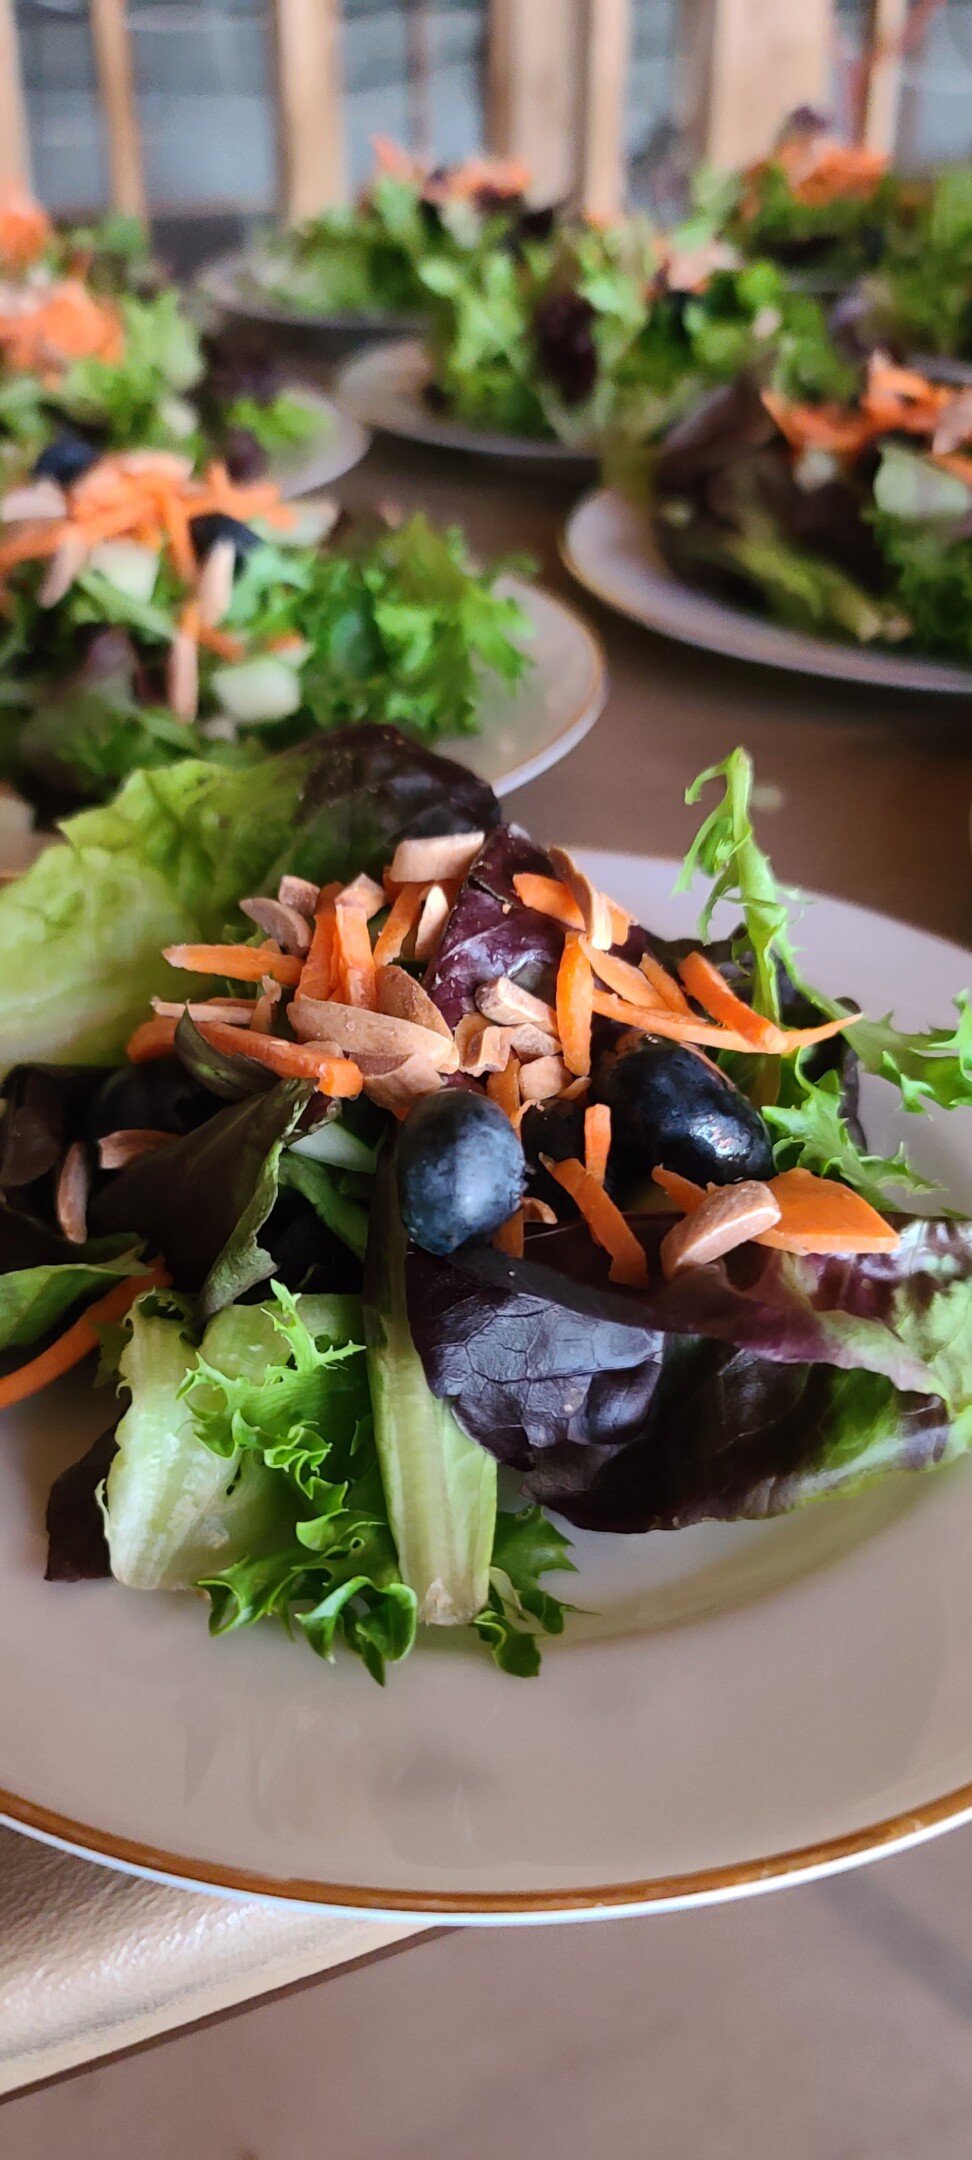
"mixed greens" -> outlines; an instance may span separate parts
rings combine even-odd
[[[341,524],[335,504],[284,505],[271,482],[238,485],[218,461],[196,474],[186,455],[143,450],[99,458],[80,438],[62,435],[28,481],[0,496],[0,572],[7,598],[0,637],[0,772],[42,810],[103,798],[134,769],[160,769],[188,755],[246,766],[321,729],[364,720],[395,722],[428,739],[473,730],[482,677],[490,672],[515,685],[529,664],[522,645],[530,627],[515,597],[497,585],[505,565],[476,569],[459,529],[435,530],[420,513],[393,527],[378,519]]]
[[[701,1519],[764,1515],[962,1454],[972,1441],[972,1242],[968,1222],[933,1205],[902,1153],[886,1161],[868,1151],[856,1089],[862,1068],[895,1089],[906,1111],[972,1106],[972,1021],[965,997],[954,1028],[906,1035],[803,982],[792,927],[793,896],[778,886],[750,822],[750,760],[737,750],[690,793],[720,788],[684,867],[712,885],[696,938],[672,945],[636,923],[564,853],[503,824],[488,788],[390,731],[361,726],[270,758],[256,804],[236,772],[190,763],[130,779],[114,806],[69,821],[58,874],[53,851],[0,897],[0,982],[10,1056],[0,1137],[0,1407],[23,1400],[101,1341],[101,1378],[117,1378],[122,1415],[50,1496],[50,1578],[111,1574],[133,1589],[204,1589],[215,1635],[274,1617],[326,1658],[343,1642],[379,1681],[431,1625],[466,1628],[507,1673],[528,1676],[572,1609],[547,1584],[572,1568],[568,1539],[546,1511],[585,1529],[634,1532]],[[711,939],[715,903],[736,911],[736,933]]]
[[[652,474],[656,527],[664,553],[678,573],[731,599],[761,600],[773,615],[795,628],[861,641],[900,644],[932,656],[967,662],[972,656],[972,408],[968,389],[932,382],[927,374],[874,353],[845,399],[800,400],[747,374],[701,403],[671,430],[658,451]]]

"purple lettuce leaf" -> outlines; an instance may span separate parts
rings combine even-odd
[[[533,1233],[522,1263],[473,1247],[445,1262],[413,1251],[407,1261],[409,1317],[430,1385],[474,1438],[521,1474],[524,1493],[585,1527],[635,1531],[705,1518],[773,1514],[828,1490],[848,1490],[894,1468],[920,1467],[972,1445],[972,1225],[904,1219],[899,1253],[849,1258],[798,1258],[752,1247],[665,1284],[657,1264],[657,1247],[670,1218],[634,1218],[650,1259],[651,1286],[646,1293],[614,1290],[603,1258],[579,1224]]]

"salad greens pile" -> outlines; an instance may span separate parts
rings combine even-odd
[[[696,782],[690,800],[719,785],[682,874],[711,884],[696,942],[668,943],[587,894],[592,930],[578,939],[555,909],[571,861],[504,825],[487,788],[387,729],[352,728],[267,761],[257,802],[238,773],[190,763],[131,779],[113,807],[71,820],[59,879],[45,857],[0,899],[0,981],[13,1057],[0,1127],[0,1406],[16,1402],[64,1364],[65,1323],[84,1313],[124,1404],[114,1426],[51,1494],[49,1577],[107,1574],[133,1589],[204,1589],[215,1636],[272,1618],[326,1659],[343,1645],[380,1681],[431,1625],[466,1629],[508,1674],[530,1676],[573,1608],[547,1586],[573,1568],[568,1540],[548,1511],[581,1528],[631,1533],[703,1519],[765,1515],[966,1453],[972,1443],[972,1234],[960,1216],[905,1212],[925,1186],[904,1161],[868,1151],[856,1093],[861,1070],[886,1082],[910,1113],[972,1106],[972,1007],[958,999],[956,1027],[904,1033],[803,981],[789,893],[777,882],[751,825],[752,764],[741,749]],[[611,983],[667,983],[667,1004],[646,1003],[634,1034],[620,993],[594,1003],[589,1073],[557,1078],[535,1020],[503,1028],[491,1013],[547,1014],[568,1049],[568,977],[588,952]],[[716,1197],[778,1191],[779,1233],[676,1265],[670,1240],[713,1166]],[[245,904],[251,921],[275,920],[294,942],[261,947],[279,986],[264,1029],[246,1026],[269,982],[226,1024],[256,971],[238,943],[202,949],[247,891],[274,892]],[[406,881],[450,862],[468,864],[428,958],[410,957]],[[521,1156],[527,1211],[513,1242],[481,1166]],[[418,1131],[476,1134],[474,1167],[422,1161]],[[172,964],[226,972],[234,998],[179,996]],[[604,1186],[583,1165],[597,1105],[611,1107]],[[723,1029],[671,1003],[681,979],[737,1024]],[[361,939],[370,915],[374,997],[355,1003],[367,975]],[[530,1071],[553,1085],[526,1087],[515,1137],[507,1111]],[[730,938],[711,936],[717,903],[738,916]],[[712,1088],[729,1152],[713,1156]],[[416,1173],[432,1179],[416,1215]],[[131,1061],[118,1057],[132,1019]]]

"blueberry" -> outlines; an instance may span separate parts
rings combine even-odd
[[[102,452],[73,431],[64,429],[40,453],[32,469],[34,477],[47,477],[62,486],[72,486],[99,458]]]
[[[115,1130],[146,1129],[185,1135],[213,1115],[220,1105],[187,1071],[175,1055],[117,1068],[102,1081],[87,1111],[87,1137],[91,1142]]]
[[[595,1075],[591,1099],[608,1103],[613,1121],[608,1183],[613,1196],[620,1199],[631,1185],[648,1177],[654,1167],[663,1166],[703,1185],[720,1185],[743,1179],[766,1179],[774,1173],[770,1137],[761,1115],[731,1082],[686,1047],[646,1039],[632,1049],[608,1061]]]
[[[235,547],[237,567],[253,549],[261,544],[260,537],[250,526],[226,513],[217,511],[198,515],[190,520],[190,531],[196,559],[202,562],[219,540],[230,539]]]
[[[525,1174],[524,1154],[514,1128],[501,1109],[487,1098],[456,1089],[446,1089],[420,1100],[409,1113],[399,1135],[397,1158],[398,1197],[403,1223],[415,1242],[429,1252],[445,1256],[475,1237],[487,1238],[515,1212],[522,1196]]]

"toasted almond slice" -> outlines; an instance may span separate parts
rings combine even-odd
[[[119,470],[134,475],[153,475],[178,482],[190,479],[193,472],[193,459],[188,455],[161,450],[136,450],[118,454],[116,461]]]
[[[188,725],[195,719],[198,709],[199,684],[198,647],[195,639],[188,630],[177,629],[171,641],[167,663],[166,678],[168,702],[175,717]]]
[[[302,999],[298,995],[289,1006],[289,1018],[299,1041],[332,1042],[345,1054],[355,1057],[358,1051],[405,1060],[413,1054],[422,1056],[442,1072],[455,1072],[459,1065],[459,1053],[453,1041],[422,1025],[361,1007],[353,1007],[331,1000]]]
[[[282,995],[282,986],[270,976],[263,976],[260,994],[251,1008],[250,1031],[269,1035],[272,1031],[274,1016]]]
[[[432,883],[422,903],[414,933],[414,956],[417,961],[427,964],[435,956],[452,907],[453,889],[448,889],[440,883]]]
[[[117,1130],[100,1138],[98,1144],[100,1168],[109,1170],[120,1169],[145,1154],[171,1144],[177,1136],[173,1133],[147,1128],[131,1128]]]
[[[387,896],[382,886],[365,873],[360,873],[352,882],[340,890],[336,898],[336,905],[361,905],[368,920],[388,905]]]
[[[482,846],[485,836],[483,832],[468,832],[427,838],[404,839],[398,844],[389,869],[390,880],[395,886],[410,883],[435,883],[465,877]]]
[[[425,1096],[438,1091],[442,1084],[442,1076],[428,1060],[419,1054],[412,1054],[385,1074],[366,1077],[365,1092],[375,1104],[400,1116],[406,1114],[414,1102]]]
[[[477,1078],[484,1073],[502,1071],[508,1062],[511,1050],[512,1030],[498,1027],[475,1013],[463,1016],[455,1032],[455,1043],[459,1056],[461,1070]]]
[[[44,608],[53,607],[63,599],[84,567],[88,552],[88,544],[79,532],[68,533],[51,558],[37,596],[39,605]]]
[[[0,520],[5,524],[27,521],[47,521],[64,517],[67,512],[67,501],[63,491],[51,478],[42,477],[22,486],[10,489],[0,502]]]
[[[494,1249],[503,1253],[512,1259],[522,1259],[524,1251],[524,1213],[522,1205],[494,1233],[491,1242]]]
[[[548,1226],[556,1225],[558,1219],[555,1210],[547,1203],[533,1196],[529,1196],[522,1202],[521,1211],[525,1223],[538,1223]]]
[[[954,453],[972,438],[972,390],[963,389],[945,405],[938,419],[931,446],[933,455],[938,456]],[[28,514],[38,515],[37,511]]]
[[[205,627],[216,628],[229,610],[232,597],[236,557],[235,544],[230,538],[216,540],[207,555],[198,576],[196,590],[200,623]]]
[[[609,951],[614,941],[610,903],[605,895],[599,892],[585,872],[575,862],[566,850],[551,847],[549,854],[557,875],[566,886],[580,909],[585,930],[593,946],[600,951]]]
[[[264,895],[242,899],[239,904],[241,911],[279,945],[283,951],[302,958],[309,950],[311,939],[311,927],[306,917],[294,908]]]
[[[523,1066],[520,1075],[520,1089],[522,1098],[526,1103],[548,1100],[561,1094],[571,1081],[571,1075],[560,1056],[545,1056]]]
[[[712,1262],[772,1227],[780,1220],[780,1206],[768,1185],[755,1179],[711,1190],[693,1212],[674,1225],[661,1242],[660,1255],[663,1271],[669,1279],[686,1268]]]
[[[379,1012],[389,1016],[411,1021],[440,1035],[451,1043],[452,1037],[447,1024],[431,998],[415,978],[400,966],[389,964],[376,968],[376,987]]]
[[[283,875],[278,886],[277,898],[283,905],[295,909],[310,920],[314,917],[320,895],[320,888],[311,881],[297,876]]]
[[[540,1059],[560,1055],[560,1044],[557,1035],[530,1022],[521,1022],[503,1033],[509,1033],[511,1049],[524,1064]]]
[[[169,1001],[154,997],[151,1002],[154,1011],[159,1017],[180,1019],[185,1012],[193,1022],[210,1021],[233,1025],[249,1026],[254,1009],[253,1000],[216,997],[200,1001]]]
[[[513,978],[501,977],[496,982],[481,986],[476,995],[477,1008],[487,1019],[498,1025],[516,1026],[522,1022],[530,1023],[556,1037],[557,1032],[556,1012],[554,1008],[522,987]]]
[[[68,1148],[59,1173],[56,1191],[56,1211],[58,1223],[65,1238],[73,1244],[84,1245],[87,1235],[87,1206],[91,1182],[91,1173],[87,1150],[83,1142],[77,1141]]]

